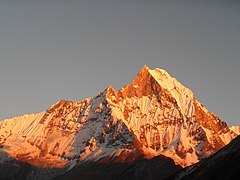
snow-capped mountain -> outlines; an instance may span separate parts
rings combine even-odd
[[[81,164],[85,162],[97,161],[106,163],[111,162],[131,162],[143,158],[152,158],[159,155],[163,155],[172,158],[175,162],[183,167],[188,166],[197,162],[201,159],[214,153],[227,144],[237,136],[237,132],[230,130],[226,123],[220,120],[217,116],[210,112],[200,103],[195,98],[191,90],[185,87],[179,82],[168,74],[165,70],[159,69],[151,70],[145,65],[134,80],[128,85],[117,91],[111,86],[95,97],[87,99],[77,102],[62,100],[51,106],[47,111],[36,114],[26,115],[4,120],[0,122],[0,142],[2,150],[19,161],[26,162],[39,167],[52,167],[57,168],[68,167],[68,171],[77,164]]]

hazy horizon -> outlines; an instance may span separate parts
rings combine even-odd
[[[10,1],[0,0],[0,21],[1,25],[0,32],[0,79],[1,87],[0,100],[0,119],[9,118],[25,114],[37,113],[43,111],[61,99],[67,99],[78,101],[88,97],[93,97],[111,85],[117,90],[131,82],[143,66],[147,65],[152,69],[161,68],[167,71],[184,85],[193,91],[196,98],[209,110],[231,125],[240,125],[240,112],[238,108],[240,100],[239,92],[240,88],[240,35],[240,2],[231,0],[227,1],[208,1],[195,2],[186,0],[169,2],[152,0],[146,1],[112,1],[108,0],[96,1],[72,1],[30,1],[26,0]]]

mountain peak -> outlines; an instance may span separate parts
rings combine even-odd
[[[171,76],[167,71],[163,69],[157,68],[153,70],[149,68],[149,67],[145,65],[140,71],[134,80],[128,85],[120,90],[118,94],[121,96],[126,97],[124,96],[131,97],[139,97],[153,95],[153,94],[157,95],[161,93],[163,93],[167,95],[170,99],[172,99],[177,102],[178,106],[183,114],[185,115],[189,114],[188,107],[192,105],[193,101],[193,92],[189,89],[183,85],[176,79]]]
[[[2,121],[0,124],[0,145],[9,148],[4,148],[6,152],[17,159],[41,167],[48,165],[52,167],[62,167],[67,164],[72,167],[78,162],[93,161],[97,161],[102,158],[114,160],[117,162],[124,161],[128,162],[133,161],[142,156],[149,158],[154,157],[161,154],[171,158],[177,163],[183,166],[187,166],[197,162],[200,159],[210,155],[231,141],[237,134],[229,130],[227,125],[216,116],[208,111],[194,97],[192,91],[187,88],[170,75],[167,71],[157,68],[153,70],[145,65],[140,71],[136,77],[131,83],[117,91],[111,86],[106,89],[95,97],[76,102],[62,100],[53,105],[45,112],[37,114],[33,116],[23,117]]]
[[[154,74],[158,74],[160,76],[164,76],[170,78],[172,78],[170,74],[165,70],[160,68],[152,69],[150,68],[146,65],[144,65],[140,71],[139,74],[144,72],[148,72],[152,74],[153,75]]]
[[[147,71],[151,69],[146,65],[144,65],[141,70],[147,70]]]
[[[229,142],[236,134],[231,132],[224,122],[211,113],[195,99],[192,91],[183,85],[176,79],[170,75],[167,71],[159,68],[153,70],[146,66],[144,66],[133,81],[129,84],[121,89],[117,92],[113,92],[110,100],[113,116],[123,120],[130,131],[134,132],[135,136],[146,156],[147,157],[151,157],[161,153],[169,157],[173,157],[177,162],[183,166],[189,165],[198,161],[198,159],[209,155]]]

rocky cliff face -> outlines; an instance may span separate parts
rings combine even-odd
[[[227,144],[237,136],[236,132],[230,130],[226,123],[210,112],[200,103],[195,99],[192,91],[185,87],[174,78],[171,77],[165,70],[159,69],[151,70],[145,65],[135,79],[128,85],[117,91],[110,87],[95,97],[76,102],[62,100],[50,107],[46,112],[42,112],[38,114],[26,115],[6,120],[0,122],[0,143],[3,150],[16,159],[40,167],[53,167],[58,168],[67,167],[71,168],[78,164],[88,161],[115,162],[131,162],[143,158],[152,158],[159,155],[164,155],[173,159],[175,162],[183,167],[188,166],[197,162],[202,158],[209,156]]]

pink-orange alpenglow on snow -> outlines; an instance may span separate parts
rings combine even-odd
[[[151,70],[145,65],[134,80],[128,85],[117,91],[112,87],[108,87],[105,91],[92,98],[88,98],[78,102],[62,100],[53,105],[44,112],[36,114],[26,115],[4,120],[0,122],[0,143],[4,152],[18,160],[29,163],[38,167],[50,167],[61,168],[66,166],[70,169],[80,162],[94,161],[105,162],[131,162],[137,159],[144,158],[152,158],[159,155],[163,155],[172,158],[175,163],[185,167],[195,163],[204,158],[214,153],[227,144],[239,134],[239,130],[235,128],[231,130],[226,123],[220,120],[217,116],[210,112],[200,103],[195,98],[192,91],[184,86],[174,78],[169,75],[165,70],[159,69]]]

